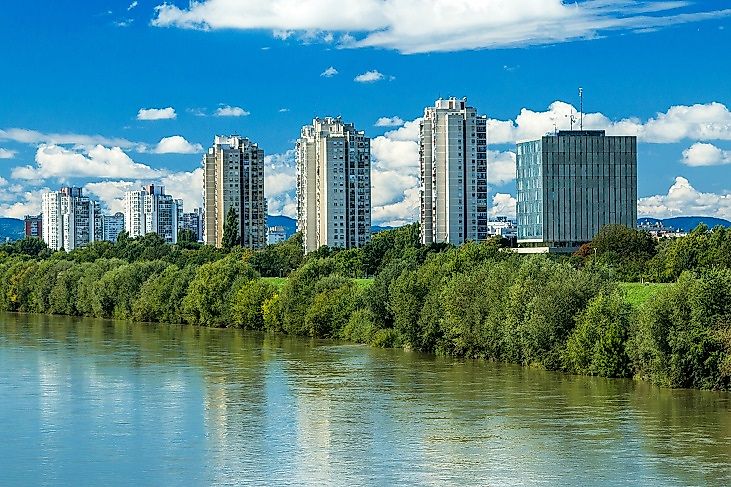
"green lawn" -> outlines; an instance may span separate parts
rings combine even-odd
[[[647,283],[621,283],[620,286],[626,293],[627,301],[634,306],[640,306],[643,304],[669,284]]]
[[[287,282],[287,278],[285,277],[263,277],[262,280],[272,285],[277,289],[280,289]]]

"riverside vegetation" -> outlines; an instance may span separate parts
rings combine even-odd
[[[504,249],[500,239],[454,247],[446,245],[421,246],[417,224],[379,233],[362,249],[338,250],[323,248],[304,257],[299,235],[255,253],[228,242],[225,250],[193,243],[191,234],[182,231],[177,245],[168,245],[155,233],[131,240],[123,232],[116,243],[101,242],[70,252],[51,252],[39,239],[28,239],[0,246],[0,310],[58,314],[247,329],[353,341],[384,347],[398,347],[445,355],[508,362],[580,374],[645,379],[662,386],[731,390],[731,230],[701,226],[684,238],[656,242],[646,233],[620,227],[605,227],[593,241],[571,257],[517,255]],[[644,285],[640,280],[666,284]]]

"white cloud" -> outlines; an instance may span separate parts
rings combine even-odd
[[[214,114],[214,116],[219,117],[239,117],[251,115],[249,114],[251,113],[239,107],[224,105],[226,106],[219,107]]]
[[[640,141],[650,143],[673,143],[688,139],[703,140],[731,140],[731,111],[721,103],[715,102],[688,106],[680,105],[670,107],[666,112],[661,112],[645,121],[635,117],[613,120],[601,113],[585,113],[583,119],[583,128],[588,129],[605,129],[609,135],[636,135]],[[579,112],[573,105],[560,101],[554,101],[546,111],[537,112],[524,107],[514,120],[488,120],[488,136],[490,144],[501,144],[536,139],[555,130],[568,130],[571,126],[571,114],[576,120],[573,125],[574,130],[579,127]]]
[[[203,168],[197,168],[194,170],[167,174],[160,179],[160,183],[165,186],[167,193],[172,195],[176,198],[183,199],[184,207],[186,212],[190,211],[194,208],[203,207]]]
[[[107,148],[101,145],[77,150],[71,150],[55,145],[41,144],[37,150],[35,158],[36,166],[25,166],[12,168],[12,178],[27,180],[41,180],[54,178],[65,181],[71,178],[86,177],[108,178],[131,177],[149,178],[161,176],[162,172],[146,165],[134,162],[120,147]]]
[[[372,167],[371,172],[372,184],[372,223],[378,225],[397,226],[418,220],[420,204],[419,183],[419,129],[420,119],[404,122],[402,127],[388,132],[371,140]]]
[[[338,74],[339,73],[337,69],[332,66],[330,66],[321,73],[320,76],[325,77],[332,77]]]
[[[117,181],[110,181],[90,182],[84,185],[83,189],[85,194],[95,195],[102,205],[103,209],[112,214],[118,212],[124,212],[124,198],[125,192],[140,189],[144,183],[141,181],[132,181],[121,180]]]
[[[137,120],[146,121],[151,121],[169,119],[175,119],[177,115],[173,107],[168,107],[166,108],[155,108],[145,109],[143,108],[139,110],[137,116]]]
[[[640,198],[638,202],[638,216],[644,217],[667,218],[677,216],[708,216],[731,219],[731,194],[702,193],[695,189],[685,177],[677,177],[666,195],[658,195]]]
[[[516,218],[516,208],[517,200],[512,195],[503,193],[496,193],[493,197],[490,211],[491,217],[505,216],[509,218]]]
[[[126,179],[95,182],[90,182],[84,185],[84,191],[97,197],[108,212],[113,213],[124,210],[124,196],[125,192],[138,189],[147,184],[164,185],[166,193],[177,199],[182,199],[186,212],[202,206],[203,199],[202,195],[203,187],[203,168],[198,168],[193,171],[170,173],[161,177],[130,180]]]
[[[689,166],[711,166],[727,164],[731,164],[731,151],[723,150],[712,144],[706,143],[695,143],[689,148],[683,151],[683,157],[682,162]]]
[[[513,181],[516,177],[516,156],[514,152],[510,151],[503,152],[497,151],[488,151],[488,181],[491,186],[502,185]]]
[[[392,117],[381,117],[376,121],[375,126],[380,127],[398,127],[402,126],[405,122],[398,116]]]
[[[16,153],[15,151],[10,150],[2,148],[0,148],[0,159],[11,159],[15,157]]]
[[[183,137],[179,135],[162,138],[152,151],[153,153],[162,154],[193,154],[202,152],[203,149],[201,144],[192,144]]]
[[[112,138],[99,135],[86,135],[69,133],[65,134],[43,133],[38,131],[18,128],[9,128],[7,129],[0,129],[0,140],[9,140],[22,143],[31,144],[74,145],[92,146],[98,144],[106,146],[116,146],[125,149],[135,148],[142,145],[123,138]]]
[[[286,113],[290,111],[290,109],[288,108],[281,108],[277,111],[280,113]]]
[[[294,150],[289,150],[284,153],[265,156],[265,195],[268,201],[269,211],[270,214],[280,214],[295,218],[296,216],[296,174],[295,155]]]
[[[581,2],[570,2],[562,0],[328,0],[203,0],[192,2],[185,9],[166,2],[158,6],[152,24],[156,26],[207,30],[236,28],[249,30],[272,29],[279,38],[288,38],[295,33],[324,32],[323,39],[332,38],[331,33],[341,33],[341,47],[359,48],[374,47],[394,49],[404,53],[506,48],[560,43],[583,39],[596,39],[612,32],[633,32],[664,28],[668,26],[730,16],[731,10],[696,9],[692,12],[679,10],[689,4],[685,1],[651,0],[632,2],[625,0],[597,0]]]
[[[384,75],[376,70],[372,70],[358,75],[353,80],[360,83],[371,83],[379,81],[384,79]]]
[[[138,6],[138,2],[137,0],[133,0],[129,5],[127,9],[127,11],[129,11],[137,7]]]
[[[44,188],[31,191],[27,191],[19,186],[14,186],[10,188],[3,188],[4,195],[10,203],[6,203],[4,199],[0,206],[0,215],[6,217],[22,219],[26,215],[37,215],[41,213],[42,199],[42,194],[49,191],[49,188]]]

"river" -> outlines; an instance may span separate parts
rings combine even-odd
[[[454,360],[328,341],[284,337],[237,331],[59,317],[0,314],[0,485],[496,485],[644,485],[731,485],[731,394],[688,390],[667,390],[631,381],[570,376],[508,365]]]

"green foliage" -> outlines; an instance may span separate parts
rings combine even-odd
[[[137,298],[144,283],[149,279],[155,278],[169,265],[162,261],[155,260],[147,262],[134,262],[130,264],[124,264],[105,273],[92,287],[92,308],[95,316],[106,318],[128,319],[133,317],[132,307],[134,302]]]
[[[710,231],[707,226],[701,224],[686,237],[663,241],[659,246],[657,254],[649,265],[651,277],[655,280],[661,282],[672,282],[678,279],[684,271],[701,271],[707,269],[731,269],[731,229],[721,227],[717,227]]]
[[[239,234],[239,217],[233,206],[228,209],[224,223],[222,241],[223,249],[230,250],[236,246],[240,245],[241,240]]]
[[[638,376],[649,379],[658,384],[674,387],[688,387],[714,389],[729,389],[731,377],[727,368],[729,353],[728,333],[731,322],[731,270],[712,270],[698,278],[685,272],[676,284],[666,288],[644,307],[630,343],[630,352]]]
[[[13,255],[22,255],[32,257],[46,258],[50,256],[51,252],[46,243],[42,239],[35,237],[26,237],[23,239],[0,245],[0,254]]]
[[[240,328],[244,328],[254,330],[263,330],[265,325],[264,320],[264,305],[271,300],[275,293],[275,288],[270,284],[260,279],[248,281],[234,294],[232,308],[232,324]]]
[[[263,276],[268,277],[283,277],[288,275],[294,270],[300,267],[304,259],[303,245],[301,233],[297,233],[285,241],[273,245],[269,245],[261,251],[254,253],[248,262]]]
[[[586,265],[602,265],[613,269],[621,280],[631,282],[639,281],[648,275],[648,264],[656,253],[656,241],[649,233],[619,225],[608,225],[603,227],[590,243],[584,246],[577,252],[577,256],[581,257]]]
[[[187,294],[188,288],[190,283],[196,275],[196,268],[192,266],[187,266],[181,269],[175,265],[169,265],[160,274],[154,275],[145,281],[140,290],[138,298],[133,302],[132,315],[135,320],[142,321],[150,321],[172,323],[184,323],[184,318],[181,305]]]
[[[240,286],[257,277],[256,272],[236,254],[230,254],[226,258],[200,266],[197,270],[195,276],[189,284],[187,293],[183,301],[183,315],[187,323],[209,326],[228,326],[234,323],[230,307],[231,298]]]
[[[627,377],[630,373],[630,360],[626,349],[630,331],[631,321],[633,317],[633,309],[624,299],[620,291],[614,291],[609,293],[603,292],[592,299],[585,310],[579,316],[577,326],[567,341],[565,357],[566,369],[572,372],[583,374],[598,375],[608,377]]]

